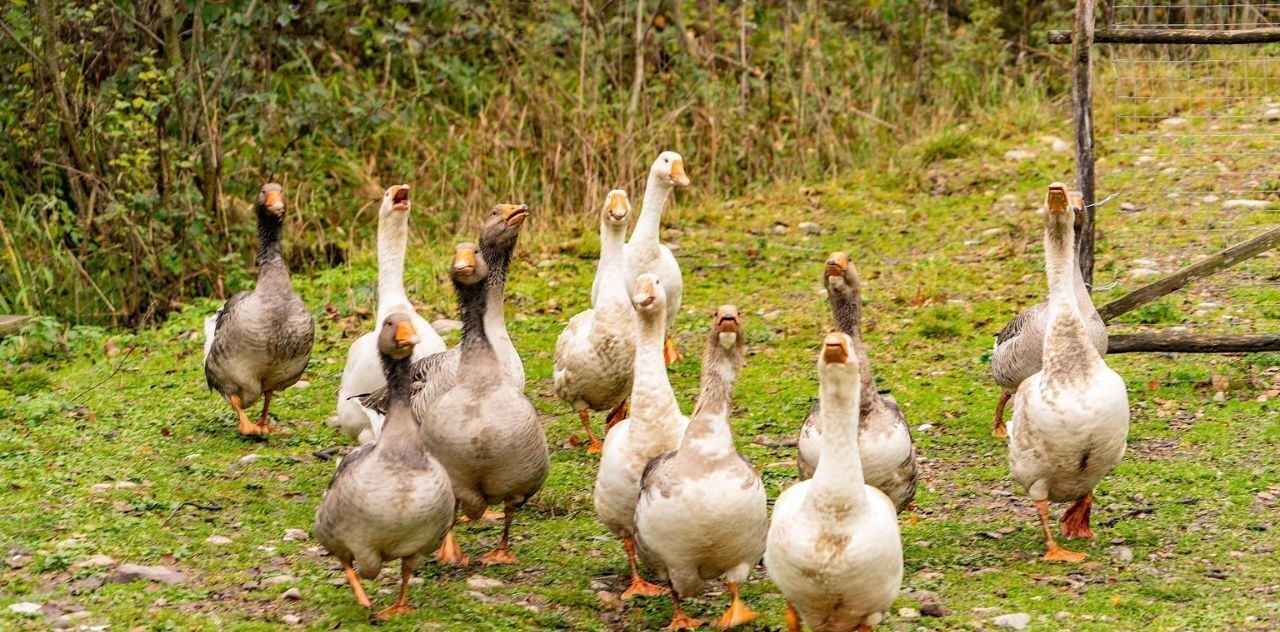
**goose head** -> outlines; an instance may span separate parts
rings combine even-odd
[[[628,221],[631,208],[628,197],[625,191],[615,189],[610,191],[607,195],[602,212],[603,218],[607,225],[612,226],[620,226],[625,227]]]
[[[851,389],[860,383],[860,379],[857,355],[853,351],[853,342],[851,337],[841,332],[832,332],[825,337],[818,359],[819,377],[823,387],[831,394],[851,393]]]
[[[661,181],[669,185],[684,187],[690,185],[690,180],[685,171],[684,162],[681,155],[672,151],[663,151],[651,166],[650,175],[658,177]]]
[[[719,344],[725,350],[744,347],[745,337],[742,331],[742,325],[738,308],[734,305],[726,304],[718,307],[713,320],[713,330]]]
[[[276,183],[267,183],[261,188],[256,205],[259,215],[265,213],[278,219],[283,217],[285,210],[285,204],[282,187]]]
[[[513,248],[519,235],[523,224],[530,212],[529,207],[523,204],[498,204],[490,211],[483,224],[480,233],[480,242],[501,249]]]
[[[1083,223],[1085,206],[1082,192],[1078,191],[1068,191],[1068,205],[1074,215],[1074,226],[1077,230],[1081,227]]]
[[[851,293],[858,288],[859,280],[856,267],[852,263],[848,254],[841,252],[833,252],[827,258],[823,274],[823,285],[829,293],[838,292],[845,294]]]
[[[633,305],[639,314],[648,318],[653,318],[660,315],[665,318],[666,295],[656,274],[646,273],[637,277],[632,298]]]
[[[464,242],[455,246],[453,261],[450,270],[451,277],[457,283],[470,286],[486,278],[488,271],[487,265],[479,249],[474,243]]]
[[[397,360],[404,359],[412,354],[415,345],[420,341],[408,315],[398,312],[390,315],[383,321],[378,340],[379,351],[384,355]]]
[[[394,185],[386,189],[380,209],[380,216],[386,217],[396,213],[405,213],[409,212],[411,207],[410,196],[410,187],[406,184]]]

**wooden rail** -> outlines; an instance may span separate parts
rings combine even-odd
[[[1138,29],[1128,28],[1105,28],[1094,31],[1090,40],[1092,44],[1259,44],[1280,42],[1280,27],[1263,27],[1250,29],[1224,30],[1165,28]],[[1049,43],[1054,44],[1073,44],[1073,31],[1058,30],[1049,32]],[[1081,17],[1078,3],[1077,8],[1077,31]],[[1088,11],[1089,21],[1092,22],[1094,12]]]
[[[1216,335],[1196,334],[1184,332],[1154,332],[1131,334],[1114,334],[1109,336],[1107,354],[1139,352],[1170,352],[1215,353],[1280,351],[1280,334]]]

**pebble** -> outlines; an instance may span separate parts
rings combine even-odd
[[[233,542],[229,537],[218,535],[210,535],[204,542],[209,545],[225,545],[230,544]]]
[[[597,580],[596,581],[592,581],[589,587],[593,591],[606,591],[610,589],[610,586]]]
[[[1064,611],[1059,611],[1054,614],[1054,618],[1060,621],[1066,620],[1071,618],[1071,613]]]
[[[1054,152],[1063,153],[1067,152],[1071,150],[1071,145],[1067,141],[1060,139],[1056,139],[1052,142],[1051,147]]]
[[[1003,156],[1005,160],[1016,161],[1026,160],[1035,158],[1036,154],[1032,151],[1020,149],[1013,149],[1005,152]]]
[[[1163,275],[1160,271],[1149,268],[1135,268],[1128,271],[1128,276],[1134,279],[1138,279],[1155,278]]]
[[[73,572],[84,568],[97,567],[107,567],[115,565],[117,563],[115,559],[109,556],[100,554],[95,554],[85,559],[70,566],[69,570]]]
[[[818,234],[822,232],[822,226],[816,222],[806,221],[798,224],[799,228],[811,234]]]
[[[1131,548],[1124,546],[1114,547],[1111,553],[1112,557],[1122,563],[1128,563],[1133,561],[1134,556]]]
[[[1160,121],[1159,126],[1167,128],[1175,128],[1184,126],[1187,124],[1187,120],[1180,117],[1169,117]]]
[[[1272,206],[1272,202],[1267,200],[1239,199],[1231,199],[1223,202],[1223,207],[1228,209],[1233,208],[1256,209],[1268,209]]]
[[[139,487],[139,484],[131,481],[122,481],[115,483],[114,487],[117,489],[133,489]]]
[[[93,493],[102,493],[111,490],[113,487],[113,485],[109,483],[98,483],[100,484],[95,484],[90,487],[90,491]]]
[[[9,605],[9,610],[14,613],[30,615],[39,612],[41,608],[41,604],[30,602],[17,602]]]
[[[286,624],[292,625],[296,625],[301,623],[301,619],[298,615],[286,614],[281,617],[281,621]]]
[[[284,540],[287,541],[301,541],[310,539],[309,533],[304,530],[295,528],[286,529]]]
[[[1132,212],[1137,210],[1137,206],[1130,202],[1122,202],[1120,205],[1120,210],[1125,211]]]
[[[1264,120],[1271,121],[1276,121],[1280,120],[1280,108],[1272,108],[1265,111],[1263,115]]]
[[[300,379],[294,384],[292,388],[297,389],[305,389],[309,387],[311,383],[307,380]]]
[[[251,464],[259,460],[260,457],[261,456],[255,453],[251,453],[241,457],[239,460],[239,464]]]
[[[172,567],[164,566],[148,566],[133,564],[123,564],[117,568],[111,577],[111,583],[129,583],[141,579],[173,585],[185,583],[189,580],[183,573]]]
[[[921,612],[913,608],[903,607],[898,610],[898,617],[907,620],[914,620],[920,618]]]
[[[1215,195],[1207,195],[1202,198],[1203,203],[1216,203],[1221,199]]]
[[[1027,613],[1012,613],[995,617],[992,621],[995,626],[1018,630],[1023,630],[1027,628],[1031,621],[1031,615]]]
[[[503,582],[497,579],[486,577],[482,575],[475,575],[467,579],[467,585],[472,588],[478,590],[484,590],[503,586]]]
[[[926,433],[932,430],[934,427],[932,424],[926,423],[918,426],[917,431],[922,433]]]
[[[600,590],[596,592],[596,596],[599,601],[604,607],[612,609],[621,609],[625,606],[617,594],[606,590]]]
[[[299,589],[295,587],[290,588],[281,594],[281,599],[293,601],[297,601],[302,599],[302,595]]]
[[[264,586],[274,586],[289,583],[293,583],[297,581],[295,577],[285,574],[287,575],[278,575],[266,578],[259,583]]]

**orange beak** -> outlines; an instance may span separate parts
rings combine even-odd
[[[409,185],[398,185],[392,193],[392,210],[397,211],[406,211],[410,210],[410,204],[409,193],[410,189]]]
[[[284,206],[284,200],[282,191],[278,190],[271,190],[266,192],[265,199],[265,207],[274,213],[279,214],[283,212]]]
[[[529,212],[527,205],[505,205],[500,205],[505,223],[510,227],[518,226],[523,223]]]
[[[1046,199],[1046,207],[1049,213],[1063,213],[1067,211],[1068,207],[1068,193],[1065,185],[1061,183],[1050,184]]]
[[[682,159],[678,159],[673,161],[670,172],[670,176],[673,182],[678,186],[684,187],[690,185],[690,180],[685,171],[683,161]]]
[[[829,364],[842,364],[848,361],[849,355],[849,351],[846,339],[839,334],[828,334],[824,342],[823,355],[824,360]]]
[[[650,306],[656,299],[656,286],[654,282],[651,278],[642,278],[637,281],[634,302],[642,306]]]
[[[395,340],[397,345],[403,347],[415,345],[420,341],[413,326],[410,322],[404,321],[396,324]]]
[[[460,248],[455,251],[454,258],[452,266],[454,271],[461,274],[470,274],[474,272],[476,267],[475,251],[468,248]]]
[[[722,306],[718,311],[715,325],[718,333],[737,333],[740,325],[737,308],[733,306]]]
[[[830,277],[843,277],[847,270],[849,263],[849,259],[848,255],[842,252],[836,252],[831,254],[826,263],[825,276]]]
[[[619,193],[615,193],[610,195],[607,209],[610,215],[613,219],[618,220],[625,218],[629,210],[625,194]]]

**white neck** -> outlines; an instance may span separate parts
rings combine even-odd
[[[601,242],[600,257],[596,274],[596,285],[601,289],[595,305],[597,309],[613,308],[633,310],[623,278],[624,260],[625,224],[613,224],[602,218],[600,238]]]
[[[671,190],[671,185],[664,177],[651,172],[648,178],[640,214],[629,243],[656,248],[659,243],[659,234],[662,216],[667,199]]]
[[[668,376],[663,351],[665,340],[665,310],[658,309],[654,312],[640,315],[633,368],[634,372],[634,385],[630,402],[632,430],[632,436],[637,444],[663,440],[666,436],[667,425],[682,414],[678,406]]]
[[[1088,339],[1073,277],[1080,275],[1077,265],[1070,224],[1062,226],[1047,226],[1044,239],[1046,272],[1049,288],[1047,326],[1042,349],[1044,373],[1051,379],[1058,377],[1066,377],[1079,369],[1083,357],[1091,363],[1100,362],[1101,358]]]
[[[404,259],[407,240],[407,212],[393,211],[389,213],[380,213],[377,238],[378,256],[378,289],[377,322],[382,322],[390,313],[413,307],[408,299],[403,282]]]
[[[821,456],[805,499],[807,506],[821,517],[844,523],[847,515],[866,501],[865,484],[858,445],[858,416],[861,394],[861,383],[857,375],[851,377],[838,387],[823,380],[820,384],[819,396],[822,417]]]

